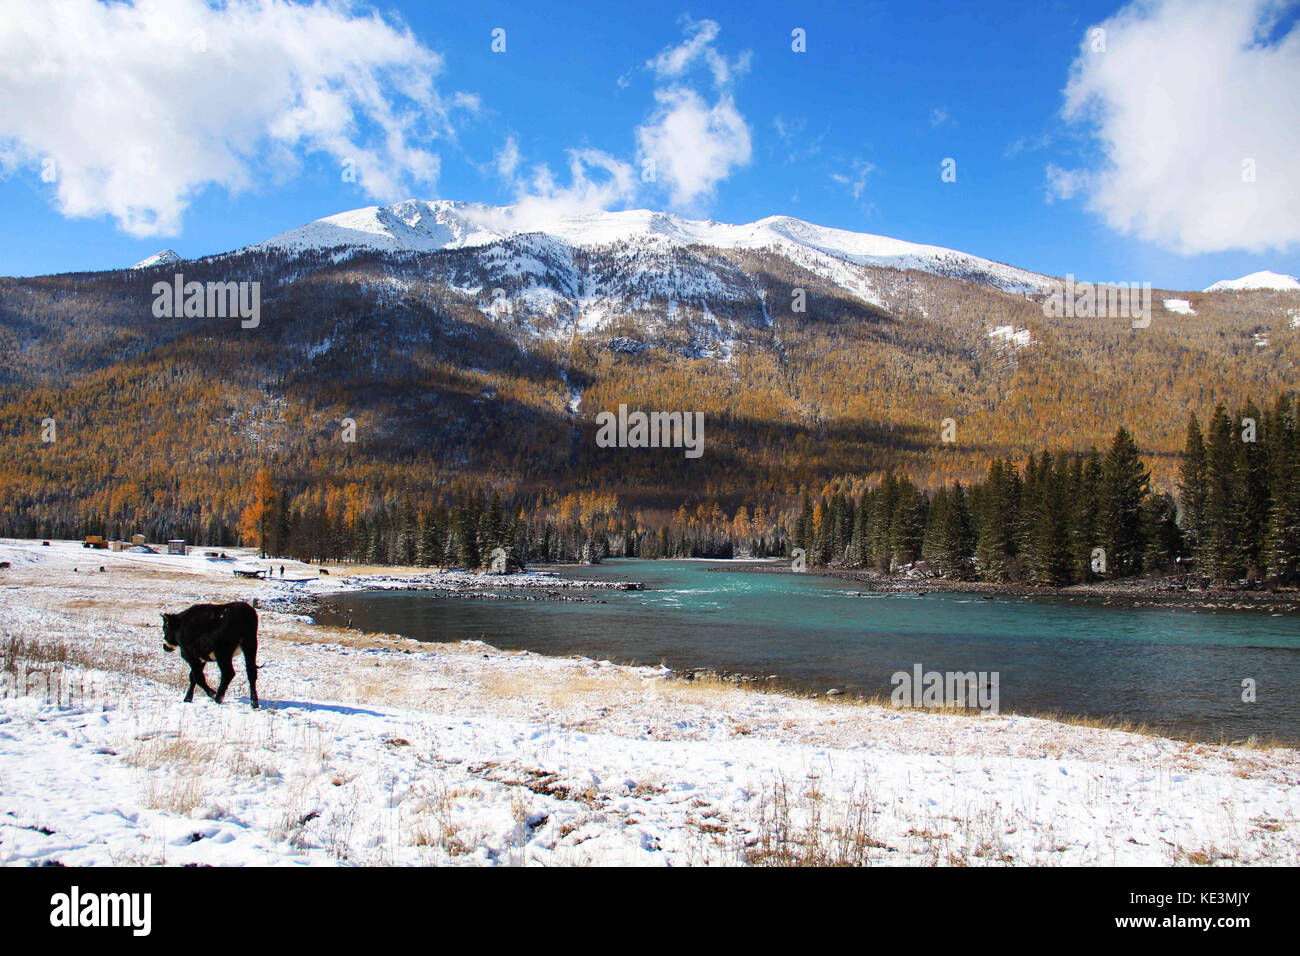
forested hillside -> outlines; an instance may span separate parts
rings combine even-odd
[[[646,553],[772,552],[803,544],[820,559],[889,567],[920,557],[913,516],[873,543],[856,521],[864,500],[901,488],[929,514],[962,494],[977,526],[983,492],[1012,473],[1031,502],[1041,471],[1088,474],[1089,452],[1125,426],[1159,496],[1176,494],[1189,411],[1217,424],[1216,408],[1287,393],[1295,381],[1300,293],[1155,293],[1151,327],[1134,329],[1127,319],[1046,319],[1040,298],[917,271],[846,265],[843,274],[769,250],[635,244],[577,248],[539,236],[521,236],[483,247],[412,254],[254,251],[146,270],[0,280],[0,436],[6,452],[0,467],[0,535],[176,534],[204,544],[254,540],[265,531],[268,502],[274,498],[280,546],[307,556],[395,557],[446,560],[447,544],[420,538],[420,522],[448,537],[461,508],[474,510],[475,527],[498,499],[503,534],[531,557],[574,557],[596,532],[622,542],[597,546]],[[594,415],[623,403],[634,409],[704,412],[705,454],[691,460],[675,449],[597,448]],[[237,319],[155,319],[150,289],[181,269],[187,281],[260,281],[260,326],[244,330]],[[1080,539],[1068,558],[1034,556],[1021,512],[1015,543],[985,546],[986,572],[1057,581],[1080,573]],[[839,514],[834,539],[809,534],[805,503]],[[1171,295],[1192,301],[1193,316],[1165,311],[1160,302]],[[1222,568],[1272,567],[1252,557]],[[355,422],[355,442],[344,441],[346,419]]]

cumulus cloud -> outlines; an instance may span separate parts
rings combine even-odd
[[[659,79],[673,82],[655,89],[655,108],[636,132],[639,159],[644,166],[649,160],[655,172],[655,180],[667,186],[673,206],[688,207],[711,195],[718,184],[752,159],[752,144],[749,126],[737,107],[730,87],[736,77],[748,70],[749,52],[730,60],[713,47],[721,29],[715,21],[682,21],[686,39],[679,45],[665,49],[647,63]],[[717,93],[712,103],[683,80],[699,66],[706,67]]]
[[[453,137],[452,112],[477,109],[477,98],[465,93],[441,94],[433,83],[442,59],[419,43],[409,31],[335,1],[303,6],[280,0],[229,0],[217,8],[199,0],[144,0],[107,4],[89,0],[6,0],[0,7],[0,157],[6,171],[33,166],[51,170],[57,206],[64,215],[79,217],[109,215],[131,236],[176,235],[189,202],[203,189],[214,185],[235,193],[292,173],[307,153],[328,154],[371,197],[387,201],[411,194],[413,184],[432,185],[439,175],[439,155],[429,148],[431,140]]]
[[[1065,198],[1077,195],[1112,228],[1185,254],[1233,250],[1260,252],[1285,249],[1300,241],[1300,198],[1295,165],[1300,143],[1300,29],[1293,23],[1283,30],[1284,4],[1273,0],[1151,0],[1130,5],[1086,34],[1064,93],[1063,117],[1086,126],[1105,156],[1095,168],[1068,170],[1053,166],[1048,169],[1049,195]]]
[[[657,107],[646,124],[637,129],[637,139],[640,155],[654,160],[656,175],[668,185],[674,206],[686,206],[711,193],[717,184],[731,175],[734,169],[750,162],[752,147],[749,128],[728,93],[711,106],[695,91],[685,87],[674,87],[655,92]]]
[[[635,132],[639,168],[603,151],[588,148],[568,150],[568,182],[562,184],[545,162],[527,168],[515,137],[510,136],[492,160],[498,175],[510,185],[515,197],[505,225],[517,229],[529,229],[566,216],[575,216],[622,205],[637,197],[644,181],[665,185],[675,207],[690,207],[706,196],[737,167],[750,161],[752,150],[749,127],[736,106],[729,85],[748,69],[749,53],[728,59],[713,46],[721,29],[715,21],[682,19],[685,40],[653,56],[645,65],[663,84],[654,90],[655,106]],[[708,76],[716,90],[716,99],[705,97],[690,85],[695,73]],[[617,81],[624,87],[627,73]]]

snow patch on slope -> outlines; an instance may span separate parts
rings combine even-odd
[[[1031,334],[1029,329],[1018,329],[1010,325],[994,327],[988,333],[988,337],[1003,344],[1009,345],[1015,349],[1027,348],[1031,343]]]

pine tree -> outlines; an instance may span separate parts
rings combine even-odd
[[[866,540],[867,536],[867,526],[869,518],[869,496],[864,493],[859,499],[854,510],[853,527],[846,562],[853,567],[864,567],[868,561]]]
[[[893,526],[899,493],[898,482],[892,472],[887,472],[873,498],[873,505],[868,534],[868,546],[875,566],[880,570],[889,570],[894,546],[893,537]]]
[[[971,516],[967,501],[967,496],[959,481],[951,490],[941,488],[931,502],[927,524],[933,528],[935,559],[940,573],[946,577],[957,579],[966,579],[972,571],[972,557],[975,547]]]
[[[1142,463],[1136,443],[1125,427],[1119,427],[1103,465],[1102,490],[1100,501],[1100,536],[1106,552],[1107,570],[1113,576],[1118,577],[1141,572],[1144,549],[1142,535],[1142,505],[1149,488],[1149,474]]]
[[[1236,454],[1234,425],[1222,404],[1216,408],[1209,430],[1207,457],[1207,488],[1204,525],[1202,531],[1202,570],[1215,581],[1221,583],[1239,577],[1241,568],[1235,562],[1240,553],[1238,534],[1231,515],[1236,473]]]
[[[892,551],[890,571],[913,563],[920,558],[925,525],[927,501],[910,480],[904,479],[898,483],[897,502],[891,526]]]
[[[1076,457],[1074,463],[1078,472],[1077,479],[1072,478],[1074,494],[1070,526],[1073,572],[1073,578],[1077,583],[1091,580],[1093,576],[1093,549],[1097,546],[1101,488],[1103,468],[1101,455],[1093,448],[1085,458]]]
[[[1229,521],[1237,531],[1232,565],[1243,573],[1251,583],[1263,579],[1267,542],[1269,491],[1268,430],[1256,405],[1249,399],[1241,411],[1235,443],[1235,462],[1229,508]]]
[[[477,534],[479,521],[478,510],[472,500],[467,499],[457,510],[454,538],[455,544],[455,559],[460,566],[469,569],[476,569],[481,566],[482,562],[478,546]]]
[[[1163,493],[1148,496],[1143,503],[1142,523],[1145,546],[1142,565],[1148,570],[1170,570],[1184,553],[1185,541],[1183,534],[1177,523],[1178,513],[1174,498],[1168,494]]]
[[[1273,449],[1271,475],[1271,505],[1267,557],[1269,573],[1274,582],[1284,585],[1300,584],[1300,424],[1297,420],[1297,411],[1288,397],[1278,398],[1270,437]]]
[[[976,557],[979,574],[986,580],[1005,581],[1009,574],[1009,559],[1011,548],[1011,530],[1013,510],[1012,487],[1007,471],[1007,466],[1000,460],[996,459],[991,463],[982,491],[978,522],[978,533]]]
[[[1034,528],[1028,555],[1030,566],[1038,583],[1059,586],[1069,583],[1072,577],[1072,567],[1070,541],[1070,527],[1067,502],[1068,464],[1063,457],[1054,462],[1045,452],[1039,464]]]
[[[814,513],[808,494],[804,493],[803,499],[799,517],[796,521],[792,537],[792,548],[803,549],[806,553],[811,550]]]
[[[949,557],[945,549],[944,531],[950,509],[950,493],[948,487],[940,487],[931,497],[922,544],[922,556],[926,562],[941,573],[942,567],[946,564]]]
[[[1193,412],[1189,419],[1186,442],[1180,472],[1179,490],[1181,509],[1181,525],[1190,555],[1199,563],[1207,543],[1206,516],[1208,489],[1207,455],[1200,424]]]

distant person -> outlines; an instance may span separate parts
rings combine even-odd
[[[284,575],[284,567],[282,564],[279,568],[279,573],[282,578]]]

